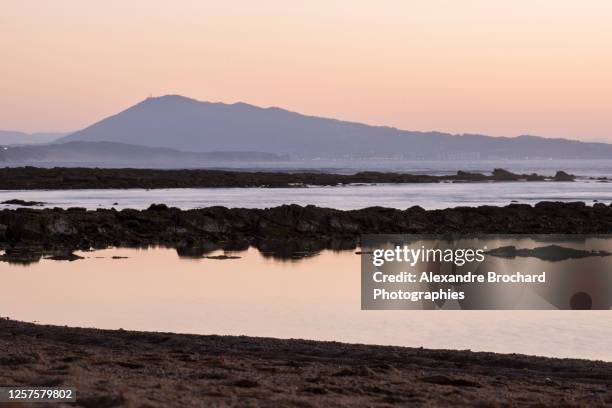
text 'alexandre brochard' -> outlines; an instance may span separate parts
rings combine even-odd
[[[374,286],[372,290],[372,300],[430,301],[447,300],[465,300],[465,291],[457,290],[454,284],[501,284],[546,283],[546,272],[540,272],[536,274],[530,274],[518,271],[512,273],[489,270],[481,271],[481,267],[486,258],[487,247],[472,249],[455,249],[427,248],[423,246],[417,248],[397,245],[394,249],[377,249],[372,252],[371,262],[375,269],[371,276]],[[426,285],[439,287],[448,284],[453,287],[440,288],[436,290],[412,290],[398,289],[396,283],[409,288],[412,283],[414,287],[422,288]],[[383,287],[387,284],[392,284],[393,288]]]

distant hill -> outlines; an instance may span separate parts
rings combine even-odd
[[[21,145],[38,144],[51,143],[64,136],[68,133],[34,133],[30,134],[16,131],[8,131],[0,130],[0,145]]]
[[[315,157],[338,158],[467,159],[471,160],[500,158],[509,159],[569,158],[576,159],[612,158],[612,145],[603,143],[587,143],[563,139],[551,139],[532,136],[508,137],[492,137],[481,135],[454,135],[437,132],[414,132],[318,117],[308,116],[278,108],[263,108],[243,103],[228,104],[204,102],[176,95],[169,95],[144,100],[128,109],[63,138],[59,141],[107,141],[191,151],[261,151],[290,155],[295,158],[311,158]]]
[[[217,163],[225,163],[234,161],[247,162],[274,162],[288,158],[269,153],[251,152],[185,152],[164,148],[156,148],[109,142],[69,142],[45,145],[17,146],[8,146],[0,147],[0,166],[32,165],[39,166],[90,166],[123,167],[195,167]]]

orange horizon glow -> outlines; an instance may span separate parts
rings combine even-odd
[[[106,2],[3,0],[0,9],[0,44],[2,51],[0,74],[0,129],[28,131],[75,131],[153,95],[179,94],[200,100],[231,103],[241,101],[264,107],[277,106],[301,113],[413,130],[487,134],[497,136],[536,135],[612,142],[612,103],[612,3],[604,0],[573,1],[569,0],[503,1],[468,0],[372,1],[313,0],[308,2],[264,1],[214,1],[112,0]]]

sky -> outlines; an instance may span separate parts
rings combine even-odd
[[[461,0],[316,0],[302,1],[280,0],[209,1],[201,0],[116,0],[94,1],[70,0],[0,0],[0,129],[31,131],[75,131],[153,95],[179,94],[201,100],[231,103],[241,101],[265,107],[276,106],[303,113],[413,130],[514,136],[524,134],[592,140],[612,141],[612,2],[607,0]]]

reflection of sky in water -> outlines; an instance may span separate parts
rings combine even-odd
[[[64,325],[212,334],[224,334],[319,339],[351,342],[524,353],[528,354],[612,360],[609,341],[612,336],[612,311],[360,311],[360,258],[351,251],[337,253],[327,252],[298,262],[284,262],[264,258],[255,250],[239,253],[242,258],[233,260],[179,259],[174,250],[164,249],[146,250],[118,249],[80,253],[88,259],[72,262],[44,261],[26,267],[0,263],[0,314],[16,319]],[[115,255],[128,256],[128,259],[110,259]]]
[[[163,203],[185,209],[218,205],[230,207],[261,208],[293,203],[303,205],[310,204],[341,209],[355,209],[373,206],[383,206],[403,209],[416,205],[429,209],[463,206],[490,205],[507,205],[514,201],[532,204],[542,201],[584,201],[590,204],[595,200],[608,203],[612,201],[612,183],[579,181],[575,182],[523,182],[501,183],[438,183],[362,186],[298,188],[277,189],[253,188],[177,189],[148,190],[136,189],[120,190],[0,191],[0,201],[15,199],[46,202],[48,207],[85,207],[91,209],[106,207],[143,209],[154,203]],[[14,206],[0,206],[0,208],[14,208]]]

